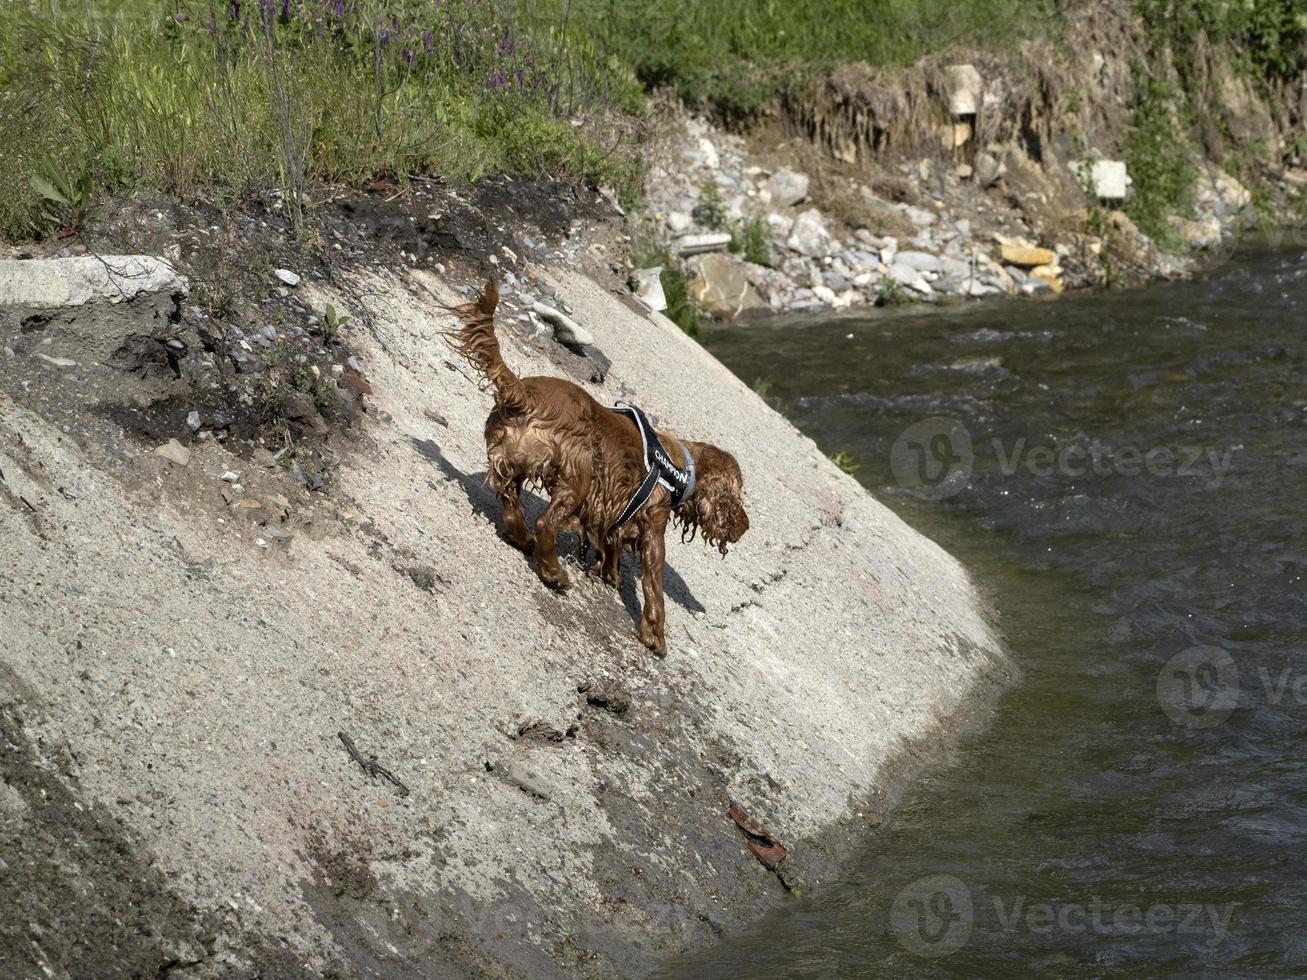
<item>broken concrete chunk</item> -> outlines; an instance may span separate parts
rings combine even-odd
[[[166,260],[146,255],[112,255],[28,260],[0,260],[0,305],[34,308],[57,308],[81,305],[97,301],[116,303],[132,299],[141,294],[187,292],[188,282]]]
[[[729,233],[707,233],[709,234],[683,236],[673,243],[673,249],[679,256],[688,256],[705,252],[720,251],[726,249],[732,239]]]
[[[532,306],[532,310],[539,316],[553,324],[555,339],[567,346],[577,348],[593,345],[595,342],[593,336],[568,316],[555,309],[537,301]]]

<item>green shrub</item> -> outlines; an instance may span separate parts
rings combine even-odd
[[[855,473],[861,467],[850,454],[844,451],[836,451],[829,457],[835,465],[845,473],[851,475]]]
[[[696,339],[700,336],[702,319],[698,306],[690,292],[689,281],[682,266],[674,260],[669,260],[668,264],[664,265],[660,278],[667,304],[666,315],[688,335]]]
[[[759,265],[770,266],[772,262],[771,241],[768,224],[761,218],[756,216],[744,222],[735,223],[731,229],[730,251],[740,255],[748,262]]]
[[[910,305],[916,302],[914,295],[908,289],[895,279],[886,277],[879,283],[875,305],[892,307]]]
[[[728,226],[727,210],[715,181],[703,185],[699,196],[692,210],[692,216],[697,222],[711,231],[718,232],[724,231]]]
[[[1190,157],[1191,144],[1188,132],[1175,108],[1179,93],[1166,83],[1148,76],[1146,67],[1136,66],[1135,72],[1137,93],[1133,111],[1133,123],[1125,144],[1126,163],[1133,182],[1133,190],[1125,210],[1142,230],[1163,247],[1173,250],[1183,247],[1183,242],[1167,221],[1170,215],[1187,211],[1195,173]]]

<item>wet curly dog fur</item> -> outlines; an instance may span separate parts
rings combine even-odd
[[[599,557],[590,570],[617,587],[622,548],[632,546],[640,554],[644,605],[637,636],[649,649],[665,654],[663,578],[666,527],[670,518],[680,526],[684,542],[698,535],[725,555],[750,526],[742,501],[743,477],[734,456],[710,444],[685,440],[660,432],[658,437],[673,459],[682,459],[687,449],[694,459],[698,478],[691,496],[673,510],[671,493],[660,484],[638,514],[619,529],[609,531],[645,477],[642,443],[634,421],[603,406],[574,382],[548,377],[517,377],[504,361],[494,330],[493,316],[498,304],[498,288],[492,279],[475,301],[451,308],[462,326],[446,338],[474,367],[494,397],[494,407],[486,421],[487,480],[502,501],[504,533],[511,543],[535,556],[538,577],[549,586],[564,590],[572,585],[556,554],[556,535],[560,529],[578,529],[582,552],[595,547]],[[524,486],[540,486],[551,499],[532,531],[527,526],[520,496]]]

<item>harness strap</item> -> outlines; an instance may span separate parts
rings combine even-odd
[[[693,458],[688,449],[684,446],[685,467],[677,467],[657,437],[656,432],[646,416],[638,407],[620,401],[613,411],[631,417],[641,436],[646,477],[609,531],[615,531],[629,521],[644,507],[657,485],[661,483],[671,492],[674,506],[679,506],[693,493],[696,481],[696,475]]]

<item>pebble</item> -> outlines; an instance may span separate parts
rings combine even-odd
[[[186,420],[189,427],[194,431],[198,431],[201,426],[201,418],[198,411],[192,410],[187,416]]]
[[[274,272],[275,277],[284,284],[291,287],[295,287],[299,285],[301,281],[301,276],[292,271],[285,269],[276,269]]]

